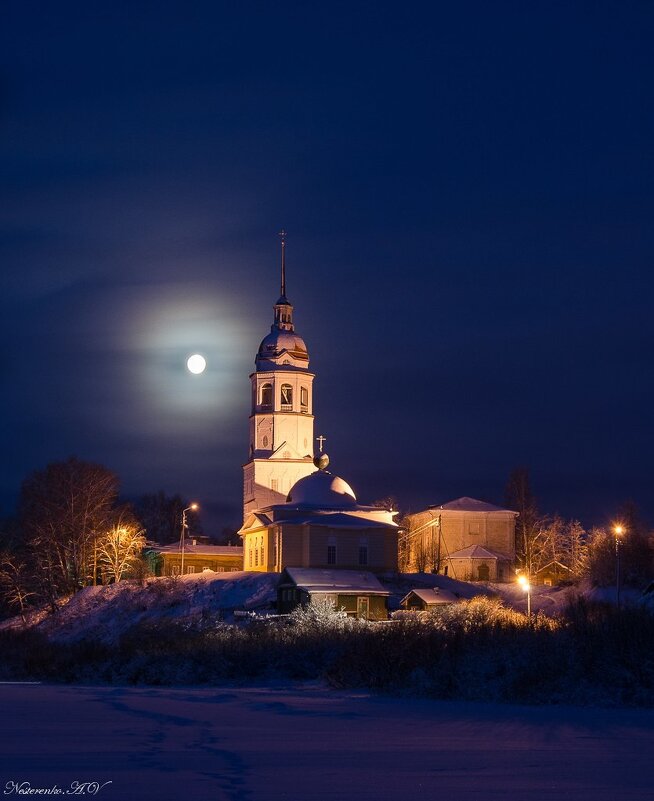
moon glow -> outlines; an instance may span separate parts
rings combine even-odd
[[[188,359],[186,364],[189,371],[193,374],[198,375],[204,372],[206,368],[206,359],[200,354],[192,354]]]

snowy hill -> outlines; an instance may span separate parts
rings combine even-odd
[[[260,610],[269,608],[276,597],[277,574],[238,572],[221,573],[207,572],[175,578],[155,578],[147,580],[143,585],[126,581],[106,586],[88,587],[76,594],[54,615],[49,615],[36,624],[37,629],[57,641],[71,641],[88,638],[111,644],[131,627],[138,623],[185,622],[196,624],[206,621],[233,619],[234,610]]]

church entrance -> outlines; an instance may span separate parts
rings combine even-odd
[[[478,581],[490,581],[490,570],[488,564],[482,564],[478,566]]]

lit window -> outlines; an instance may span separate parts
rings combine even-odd
[[[196,568],[195,567],[194,565],[189,565],[186,570],[187,574],[195,573]]]
[[[336,545],[327,545],[327,565],[336,565]]]
[[[272,406],[272,390],[273,392],[272,384],[267,383],[261,386],[261,406],[269,407]]]
[[[281,387],[281,406],[282,410],[291,410],[293,403],[293,387],[289,384],[283,384]]]
[[[274,492],[278,492],[278,479],[271,479],[271,490]]]

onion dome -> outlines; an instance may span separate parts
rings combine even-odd
[[[341,478],[324,469],[319,470],[302,478],[293,485],[287,497],[287,503],[328,509],[345,509],[357,506],[356,496],[348,483]]]

